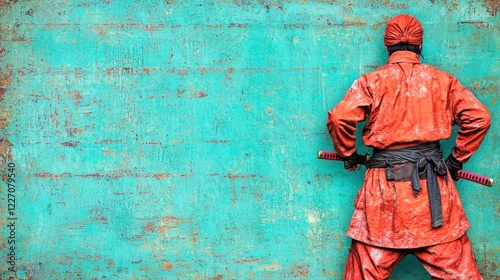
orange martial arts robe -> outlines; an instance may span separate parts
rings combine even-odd
[[[363,142],[367,146],[382,150],[403,148],[425,143],[447,139],[451,136],[453,124],[459,126],[456,142],[451,152],[458,161],[465,162],[477,151],[490,125],[490,117],[488,111],[469,90],[462,86],[455,77],[432,66],[421,63],[417,54],[409,51],[396,51],[390,57],[387,64],[357,79],[340,102],[328,114],[327,126],[333,141],[336,152],[345,157],[357,151],[355,132],[357,123],[367,119],[362,135]],[[355,200],[355,209],[347,233],[352,239],[372,246],[396,249],[406,249],[419,248],[447,243],[461,238],[470,225],[464,212],[458,192],[450,175],[448,181],[443,175],[437,178],[441,197],[443,221],[445,225],[435,228],[431,226],[430,206],[425,179],[421,179],[422,189],[418,195],[414,196],[410,181],[395,182],[386,180],[385,168],[371,168],[366,171],[364,183]]]

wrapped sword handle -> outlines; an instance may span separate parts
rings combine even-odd
[[[318,151],[317,156],[318,159],[324,159],[333,160],[342,161],[345,159],[337,154],[338,153],[332,152],[322,151]],[[357,158],[357,162],[355,163],[362,165],[366,165],[366,164],[370,158],[369,152],[364,155],[358,155]]]
[[[458,170],[458,178],[466,179],[467,180],[481,184],[485,186],[492,187],[494,183],[494,179],[490,178],[470,172],[464,170],[460,170],[459,172]]]

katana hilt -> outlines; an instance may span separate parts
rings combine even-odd
[[[460,178],[468,180],[474,182],[490,187],[492,187],[494,183],[494,179],[490,178],[470,172],[464,170],[460,170],[459,172],[458,170],[458,178]]]
[[[324,159],[331,160],[344,161],[344,158],[337,154],[338,153],[332,152],[322,151],[318,151],[317,156],[318,159]],[[369,152],[364,155],[358,155],[357,157],[356,164],[365,165],[367,165],[366,164],[370,158]]]

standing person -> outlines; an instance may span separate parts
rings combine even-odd
[[[365,145],[374,148],[373,155],[368,164],[364,182],[356,197],[354,213],[347,232],[352,242],[344,273],[344,279],[387,279],[397,264],[408,254],[414,254],[434,279],[482,279],[479,272],[466,231],[470,226],[454,183],[462,166],[478,149],[490,125],[490,117],[487,109],[453,76],[432,66],[420,62],[423,38],[423,27],[415,17],[408,15],[397,15],[387,23],[384,38],[384,43],[390,56],[386,65],[362,76],[355,81],[344,97],[328,114],[327,126],[337,153],[345,158],[344,167],[348,170],[355,170],[357,153],[355,130],[358,122],[367,120],[361,136]],[[459,126],[455,144],[445,162],[438,141],[451,137],[453,124]]]

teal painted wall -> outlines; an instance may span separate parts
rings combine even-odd
[[[340,279],[351,240],[344,235],[353,210],[352,202],[363,179],[363,172],[347,173],[339,163],[316,160],[316,151],[333,149],[325,125],[328,110],[340,100],[355,78],[386,62],[382,38],[387,19],[399,13],[411,13],[420,19],[425,29],[424,62],[455,74],[490,109],[494,124],[478,153],[464,166],[470,171],[489,175],[499,182],[499,136],[500,30],[499,1],[394,1],[390,0],[334,1],[244,1],[179,1],[57,0],[34,1],[0,0],[0,160],[4,181],[0,190],[1,279]],[[473,227],[469,232],[480,268],[486,280],[500,278],[500,187],[487,188],[463,180],[456,183]],[[398,266],[391,279],[429,279],[415,258],[408,257]],[[453,143],[443,142],[445,155]],[[15,263],[16,273],[8,271]]]

